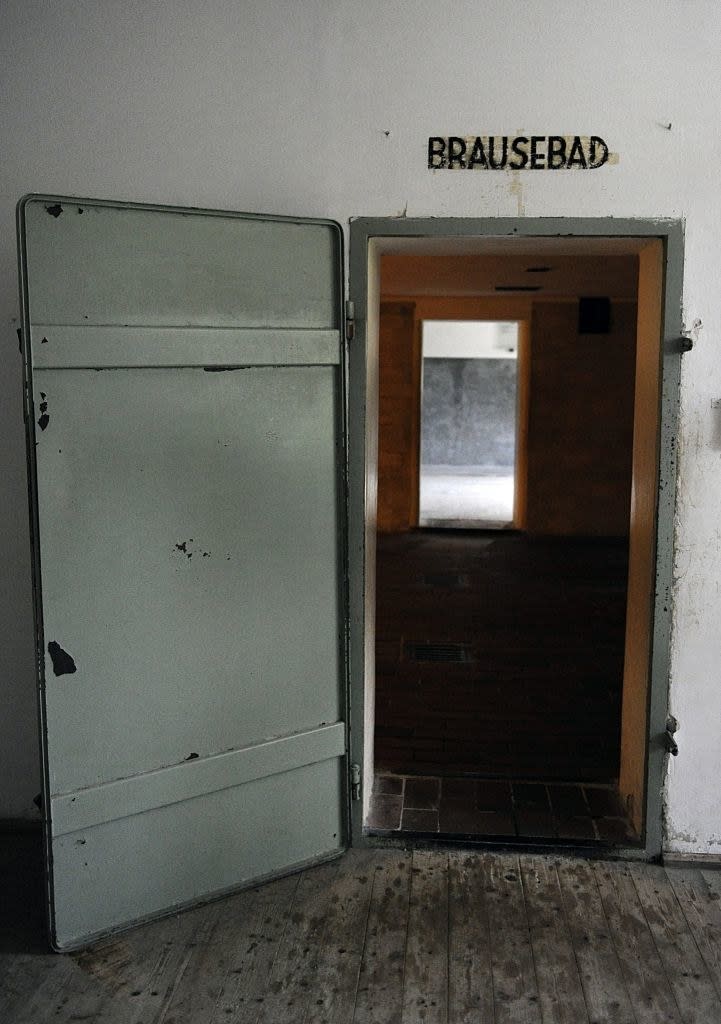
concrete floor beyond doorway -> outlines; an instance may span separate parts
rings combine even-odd
[[[420,500],[419,525],[425,527],[456,527],[461,528],[486,527],[505,528],[512,525],[513,517],[514,483],[513,473],[484,472],[481,467],[423,466],[420,475]]]

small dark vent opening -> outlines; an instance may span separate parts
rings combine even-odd
[[[468,662],[472,660],[469,646],[461,643],[405,643],[405,654],[407,660],[419,662],[436,662],[457,663]]]
[[[607,334],[611,332],[611,303],[609,297],[580,297],[578,311],[578,334]]]
[[[467,575],[463,574],[448,572],[438,572],[436,573],[426,573],[421,576],[421,582],[425,585],[431,587],[454,589],[460,589],[469,587],[469,579]]]

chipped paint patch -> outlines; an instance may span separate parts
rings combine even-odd
[[[55,641],[49,641],[47,649],[52,661],[53,671],[56,676],[75,673],[77,670],[75,662],[71,655],[67,652]]]
[[[39,406],[40,416],[37,422],[41,430],[44,431],[49,424],[50,418],[49,419],[47,397],[45,393],[41,391],[41,401]]]

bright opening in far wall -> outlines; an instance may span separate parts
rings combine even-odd
[[[515,458],[516,454],[518,321],[456,321],[424,320],[422,326],[422,371],[420,505],[419,525],[429,527],[474,528],[507,528],[513,524]]]

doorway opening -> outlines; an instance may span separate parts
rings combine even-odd
[[[517,365],[519,324],[514,321],[423,320],[421,324],[421,398],[419,527],[504,529],[513,526],[515,461],[517,426]]]
[[[667,487],[673,476],[673,452],[661,443],[661,426],[674,422],[679,357],[665,352],[662,389],[662,331],[669,328],[669,294],[679,286],[668,251],[680,254],[680,237],[670,229],[661,238],[650,230],[602,229],[549,234],[547,221],[512,223],[505,236],[492,221],[474,233],[423,235],[424,221],[384,233],[385,222],[353,223],[352,272],[363,266],[367,300],[365,367],[367,516],[366,523],[364,721],[365,807],[354,819],[365,834],[488,841],[643,847],[649,853],[660,845],[660,784],[664,755],[655,733],[665,716],[669,608],[654,600],[654,576],[669,573],[673,493],[659,502],[659,471]],[[423,515],[422,387],[427,322],[518,324],[512,531],[448,514],[435,523]]]

